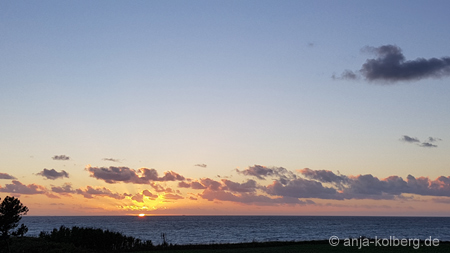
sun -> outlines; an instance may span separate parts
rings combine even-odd
[[[145,214],[142,213],[137,216],[141,217],[145,217]]]

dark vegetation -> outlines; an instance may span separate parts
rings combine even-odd
[[[5,240],[9,238],[10,234],[14,236],[22,236],[29,230],[23,223],[16,231],[12,230],[17,227],[23,215],[27,214],[29,209],[21,203],[19,199],[12,197],[6,196],[0,205],[0,235],[2,240]]]
[[[126,236],[118,232],[93,228],[75,227],[69,228],[62,226],[58,229],[54,229],[50,232],[40,232],[39,238],[43,239],[46,241],[60,243],[72,244],[78,248],[109,252],[114,251],[125,251],[148,250],[153,248],[152,241],[143,241],[130,236]]]

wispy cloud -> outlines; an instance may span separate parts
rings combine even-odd
[[[70,157],[65,155],[56,155],[51,158],[54,160],[70,160]]]
[[[47,179],[54,180],[60,178],[65,178],[63,177],[69,178],[69,174],[65,171],[63,170],[60,172],[58,172],[54,169],[49,170],[44,168],[43,171],[42,171],[36,174],[44,177]]]
[[[0,179],[17,179],[15,177],[10,175],[6,173],[0,173]]]
[[[178,194],[174,194],[168,193],[166,194],[164,194],[164,199],[171,200],[185,199],[184,198],[184,197]]]
[[[121,160],[120,159],[108,158],[104,158],[101,160],[115,162],[120,163]]]
[[[450,57],[434,58],[427,59],[423,58],[418,58],[414,60],[405,60],[405,58],[400,47],[390,44],[377,47],[367,47],[363,50],[376,54],[377,58],[371,59],[367,59],[359,71],[355,72],[346,69],[339,78],[334,76],[334,78],[351,79],[356,79],[361,74],[367,81],[377,81],[393,83],[400,81],[407,81],[418,80],[428,78],[439,78],[450,75]]]
[[[205,168],[208,166],[205,164],[195,164],[194,166]]]

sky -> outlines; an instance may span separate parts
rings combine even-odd
[[[450,22],[448,1],[200,1],[0,1],[0,198],[15,196],[30,209],[28,215],[243,215],[329,215],[450,216],[450,98],[450,34],[444,30]]]

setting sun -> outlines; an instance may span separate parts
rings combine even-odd
[[[137,216],[141,217],[145,217],[145,214],[142,213]]]

